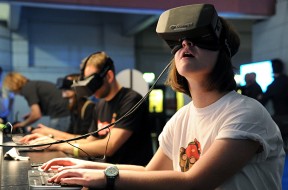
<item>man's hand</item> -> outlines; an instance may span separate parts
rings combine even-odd
[[[21,139],[19,141],[24,144],[29,144],[30,142],[31,141],[41,137],[46,137],[44,135],[40,134],[30,134],[32,135],[27,135],[25,136]]]
[[[42,124],[38,124],[36,128],[31,131],[31,133],[34,133],[32,134],[36,133],[48,136],[49,135],[58,133],[59,131],[52,128],[46,126]]]

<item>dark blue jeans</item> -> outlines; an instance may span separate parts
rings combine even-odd
[[[69,128],[70,122],[70,116],[65,116],[67,117],[54,118],[50,118],[50,120],[49,127],[62,131],[67,132]]]

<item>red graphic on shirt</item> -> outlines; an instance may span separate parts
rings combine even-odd
[[[102,128],[104,128],[111,124],[112,123],[116,121],[116,115],[117,117],[116,113],[113,113],[113,114],[112,118],[111,123],[105,122],[100,122],[102,121],[98,120],[98,130],[102,129],[104,130],[102,130],[97,133],[101,136],[106,136],[109,132],[114,126],[115,125],[110,126],[108,130],[108,128],[104,129]]]
[[[190,142],[187,147],[186,149],[183,147],[180,148],[180,157],[179,164],[182,172],[185,172],[189,170],[200,157],[201,153],[201,147],[199,142],[195,137],[194,141]]]

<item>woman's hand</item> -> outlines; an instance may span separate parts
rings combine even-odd
[[[84,187],[95,188],[99,188],[104,189],[106,185],[106,179],[103,170],[87,169],[70,169],[68,170],[64,170],[58,173],[49,179],[48,181],[51,182],[66,184],[75,184],[80,185]]]
[[[85,168],[93,168],[94,163],[90,161],[88,161],[72,158],[55,158],[43,164],[40,168],[44,170],[44,171],[48,171],[49,169],[53,169],[57,168],[58,172],[59,171],[70,169]]]

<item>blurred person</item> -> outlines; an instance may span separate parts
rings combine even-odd
[[[272,103],[274,113],[272,115],[273,118],[279,127],[283,137],[285,139],[286,143],[286,148],[287,150],[288,142],[288,76],[282,72],[284,72],[284,64],[282,60],[278,59],[273,59],[272,62],[272,66],[274,79],[272,83],[268,85],[267,90],[263,95],[259,97],[259,101],[264,105],[266,105],[270,100]]]
[[[16,94],[24,97],[27,102],[31,112],[23,117],[23,121],[18,121],[20,122],[14,124],[13,127],[18,128],[22,127],[23,128],[27,127],[32,124],[39,120],[43,116],[49,116],[50,121],[48,125],[53,128],[59,130],[63,131],[67,131],[69,127],[70,121],[70,113],[68,107],[68,100],[63,98],[61,94],[61,90],[57,89],[56,85],[52,83],[47,81],[35,80],[31,80],[27,78],[21,74],[17,72],[10,72],[5,76],[3,85],[10,91]]]
[[[0,67],[0,123],[6,123],[9,115],[11,113],[13,105],[14,99],[14,94],[10,92],[5,88],[4,87],[2,83],[3,74],[3,70],[1,66]]]
[[[50,150],[59,150],[76,157],[100,157],[105,155],[105,161],[113,163],[132,164],[146,165],[153,156],[151,134],[151,127],[147,125],[148,111],[148,106],[144,103],[134,112],[132,114],[125,117],[114,125],[104,130],[105,127],[114,122],[125,115],[142,97],[139,93],[131,89],[123,87],[119,84],[115,76],[115,67],[112,59],[104,52],[97,52],[90,55],[84,65],[82,70],[83,76],[79,83],[89,81],[85,86],[81,86],[79,91],[74,86],[77,96],[84,96],[83,92],[87,92],[87,90],[95,96],[99,100],[93,114],[93,120],[91,128],[91,131],[102,130],[84,139],[73,141],[73,146],[67,143],[53,145],[48,148]],[[37,144],[45,142],[51,142],[52,139],[43,139],[38,134],[26,135],[22,140],[23,143]],[[88,98],[92,94],[86,94]]]
[[[71,116],[70,126],[67,132],[65,132],[51,128],[40,123],[36,128],[31,131],[31,133],[37,133],[50,136],[56,139],[66,139],[73,138],[77,136],[85,134],[89,132],[89,129],[93,120],[93,112],[95,105],[95,103],[85,97],[80,97],[76,96],[75,90],[71,87],[74,80],[78,80],[81,75],[77,73],[75,74],[70,74],[62,78],[58,78],[56,84],[57,88],[62,89],[62,97],[69,99],[69,108]]]
[[[267,87],[267,91],[260,97],[261,103],[266,104],[270,99],[273,103],[274,115],[287,115],[288,113],[288,77],[287,75],[283,73],[284,69],[284,63],[279,59],[273,59],[272,62],[272,66],[274,79],[272,83]]]
[[[246,84],[245,85],[242,89],[242,94],[252,98],[256,99],[260,96],[261,96],[263,92],[262,89],[258,83],[257,84],[256,77],[256,73],[254,72],[250,72],[252,73],[247,73],[245,76],[245,80]]]
[[[166,40],[175,55],[171,62],[167,83],[175,90],[186,94],[191,97],[191,102],[178,110],[166,124],[159,138],[160,146],[154,156],[146,167],[131,165],[112,164],[86,161],[70,158],[56,158],[45,163],[41,168],[46,171],[55,166],[63,166],[58,169],[59,172],[48,181],[69,184],[76,184],[95,189],[130,189],[145,190],[150,189],[165,190],[174,189],[189,190],[210,190],[214,189],[221,190],[281,190],[281,182],[284,165],[285,154],[283,149],[280,131],[268,112],[258,101],[235,92],[236,85],[231,58],[237,53],[240,43],[239,36],[222,17],[218,17],[213,5],[205,4],[196,4],[171,9],[161,14],[156,29],[158,35],[164,27],[162,38]],[[197,25],[177,25],[177,30],[173,31],[170,23],[201,23]],[[210,29],[198,31],[204,18],[210,22],[203,26]],[[212,29],[213,23],[218,24]]]

